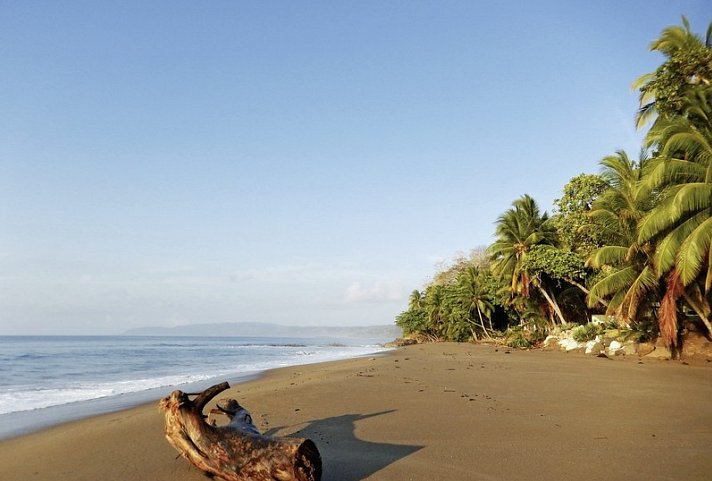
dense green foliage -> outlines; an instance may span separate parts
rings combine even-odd
[[[576,252],[585,257],[594,249],[601,246],[606,240],[605,231],[591,220],[589,216],[593,203],[608,188],[608,183],[601,175],[589,174],[581,174],[571,179],[564,187],[561,198],[554,200],[556,214],[554,220],[561,246],[566,249]]]
[[[551,218],[528,194],[519,198],[497,219],[494,244],[454,263],[438,272],[422,292],[413,291],[408,308],[395,319],[407,334],[417,334],[431,339],[468,340],[499,336],[512,347],[526,347],[541,341],[549,328],[572,322],[586,324],[591,314],[605,312],[626,332],[636,331],[646,338],[658,334],[674,349],[678,344],[680,314],[695,314],[701,327],[712,336],[712,145],[712,22],[704,40],[691,31],[684,16],[682,26],[667,27],[650,47],[666,56],[658,70],[643,76],[634,84],[641,94],[641,106],[636,118],[640,127],[651,122],[639,159],[633,162],[623,150],[600,160],[601,173],[576,175],[564,187]],[[596,333],[581,330],[580,338],[589,338]]]
[[[453,276],[440,283],[433,283],[426,287],[425,292],[413,291],[410,298],[409,308],[396,318],[396,323],[408,334],[419,334],[431,339],[446,339],[459,341],[489,337],[494,329],[492,317],[494,313],[497,284],[489,269],[477,267],[471,260],[464,263],[460,263]]]

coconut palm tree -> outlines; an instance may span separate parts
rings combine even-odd
[[[648,243],[638,241],[638,223],[653,206],[654,196],[649,186],[643,182],[644,173],[647,169],[648,159],[642,154],[639,162],[632,161],[624,151],[620,151],[601,160],[602,176],[610,187],[594,202],[589,216],[593,219],[595,224],[605,230],[609,244],[593,251],[587,260],[587,266],[603,270],[604,274],[591,288],[587,298],[589,307],[595,306],[601,299],[610,298],[607,310],[607,315],[615,315],[623,325],[628,325],[637,318],[639,308],[644,301],[654,302],[659,284],[659,280],[652,261],[654,246]]]
[[[491,337],[485,324],[484,319],[488,320],[490,330],[492,330],[491,316],[494,310],[494,305],[487,295],[482,284],[479,271],[476,267],[471,265],[465,268],[460,274],[457,279],[454,294],[465,307],[470,315],[470,320],[473,321],[472,317],[476,312],[479,325],[486,337]],[[473,337],[477,338],[473,331]]]
[[[424,309],[425,309],[431,330],[438,336],[442,333],[443,325],[446,313],[445,290],[443,285],[434,284],[427,287],[424,297]]]
[[[547,291],[547,286],[540,282],[533,282],[525,266],[525,261],[528,253],[533,246],[541,244],[554,244],[556,239],[555,227],[548,222],[549,218],[547,212],[541,213],[534,199],[526,194],[513,202],[512,207],[503,213],[498,219],[496,225],[496,241],[488,248],[492,259],[492,271],[499,280],[506,286],[512,299],[518,296],[529,299],[531,287],[535,287],[545,299],[562,323],[565,321],[552,293]]]
[[[712,80],[712,22],[709,25],[704,39],[692,32],[688,19],[682,16],[682,26],[670,26],[663,30],[659,38],[651,42],[650,49],[662,53],[667,60],[654,72],[643,75],[633,83],[633,89],[640,91],[640,107],[636,117],[637,127],[641,128],[662,113],[662,117],[678,115],[688,87],[692,85],[704,85],[709,86]]]
[[[712,325],[709,320],[711,308],[706,295],[712,287],[712,181],[712,85],[688,89],[688,97],[684,100],[681,115],[660,119],[649,134],[649,140],[660,152],[648,181],[651,187],[661,192],[661,201],[641,223],[638,238],[640,242],[656,241],[658,247],[654,259],[658,277],[666,277],[666,309],[661,311],[660,323],[668,333],[676,332],[677,318],[675,306],[678,299],[682,298],[694,309],[712,336]],[[667,339],[672,345],[676,346],[676,335]]]
[[[657,193],[659,202],[640,223],[637,240],[638,245],[654,244],[656,248],[652,264],[657,278],[664,280],[664,293],[660,306],[658,320],[661,334],[672,348],[677,346],[677,321],[678,301],[681,297],[694,309],[712,334],[712,326],[709,321],[710,305],[706,295],[712,285],[712,263],[710,259],[710,243],[712,239],[712,170],[711,128],[712,110],[712,22],[708,28],[704,39],[692,32],[689,22],[683,17],[681,26],[672,26],[664,29],[660,37],[651,44],[651,49],[661,53],[667,58],[656,71],[642,76],[633,84],[640,92],[640,109],[636,120],[639,128],[655,118],[654,122],[646,137],[646,145],[658,153],[646,181],[650,189]]]
[[[409,299],[408,309],[413,311],[422,309],[423,305],[423,293],[416,289],[411,292]]]

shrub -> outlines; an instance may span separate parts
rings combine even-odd
[[[531,343],[527,339],[524,334],[524,333],[521,329],[514,332],[508,334],[505,340],[505,345],[509,347],[516,348],[527,348],[531,347]]]
[[[505,333],[505,345],[514,348],[528,348],[543,341],[547,333],[540,329],[527,329],[521,326],[509,327]]]
[[[591,323],[587,323],[589,324],[581,325],[571,330],[573,339],[579,342],[586,342],[595,339],[602,331],[602,327],[598,325]]]

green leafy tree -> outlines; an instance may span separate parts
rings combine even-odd
[[[425,305],[425,295],[418,290],[413,290],[410,295],[408,309],[396,316],[395,322],[403,331],[405,335],[421,334],[432,339],[438,338]]]
[[[427,336],[431,332],[429,324],[429,320],[427,314],[424,310],[413,310],[409,309],[396,316],[395,322],[403,331],[404,335],[423,334]]]
[[[590,292],[585,285],[589,272],[585,267],[584,258],[577,253],[549,245],[537,245],[532,248],[524,264],[525,269],[529,272],[534,282],[551,286],[552,298],[557,304],[567,319],[587,322],[589,316],[585,296]],[[601,301],[604,305],[606,301]]]
[[[523,266],[530,274],[535,275],[543,273],[549,276],[550,278],[567,282],[578,287],[585,292],[587,292],[586,288],[580,283],[584,281],[586,273],[584,263],[584,259],[576,253],[558,248],[551,245],[540,244],[532,247],[523,265]]]
[[[443,302],[444,321],[440,327],[440,335],[442,339],[459,342],[466,341],[472,339],[477,340],[476,326],[472,320],[469,310],[452,289],[447,289]]]
[[[552,219],[557,231],[560,245],[564,248],[578,253],[585,257],[594,249],[600,247],[606,243],[607,239],[604,230],[592,223],[588,215],[594,202],[608,187],[607,183],[600,175],[590,174],[581,174],[571,179],[564,187],[561,198],[554,200],[555,214]]]
[[[475,250],[468,258],[461,256],[456,258],[454,262],[436,273],[432,282],[422,291],[413,290],[409,298],[408,309],[396,316],[396,324],[402,328],[407,335],[421,335],[433,340],[466,341],[472,339],[477,340],[481,337],[490,337],[493,330],[492,316],[496,307],[497,283],[487,267],[487,261],[482,259],[481,250]]]

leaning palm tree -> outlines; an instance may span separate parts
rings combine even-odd
[[[527,255],[533,246],[543,244],[554,244],[556,239],[554,226],[549,221],[547,212],[541,213],[538,206],[532,197],[525,195],[513,202],[512,207],[506,211],[498,218],[496,226],[496,240],[489,248],[489,252],[492,259],[492,272],[507,289],[511,299],[518,297],[529,298],[531,287],[535,287],[541,293],[562,323],[565,321],[555,299],[541,282],[533,282],[525,266]]]
[[[712,86],[694,93],[693,99],[689,99],[688,115],[665,120],[659,124],[652,140],[660,151],[647,181],[650,188],[661,192],[661,201],[640,225],[639,240],[646,241],[665,233],[656,254],[656,264],[661,274],[669,271],[673,266],[677,267],[684,283],[689,284],[696,278],[707,259],[708,250],[712,234],[712,183]],[[706,277],[705,286],[708,291],[712,285],[712,271]]]
[[[707,296],[712,287],[712,171],[712,86],[701,86],[688,89],[688,96],[684,101],[682,115],[660,119],[647,138],[660,152],[648,181],[651,187],[661,192],[661,201],[641,223],[638,237],[641,242],[656,241],[658,246],[654,259],[658,276],[667,278],[665,300],[669,303],[666,310],[661,309],[661,331],[664,324],[671,345],[676,346],[677,316],[675,306],[679,298],[684,298],[687,303],[698,315],[711,335],[710,306]]]

